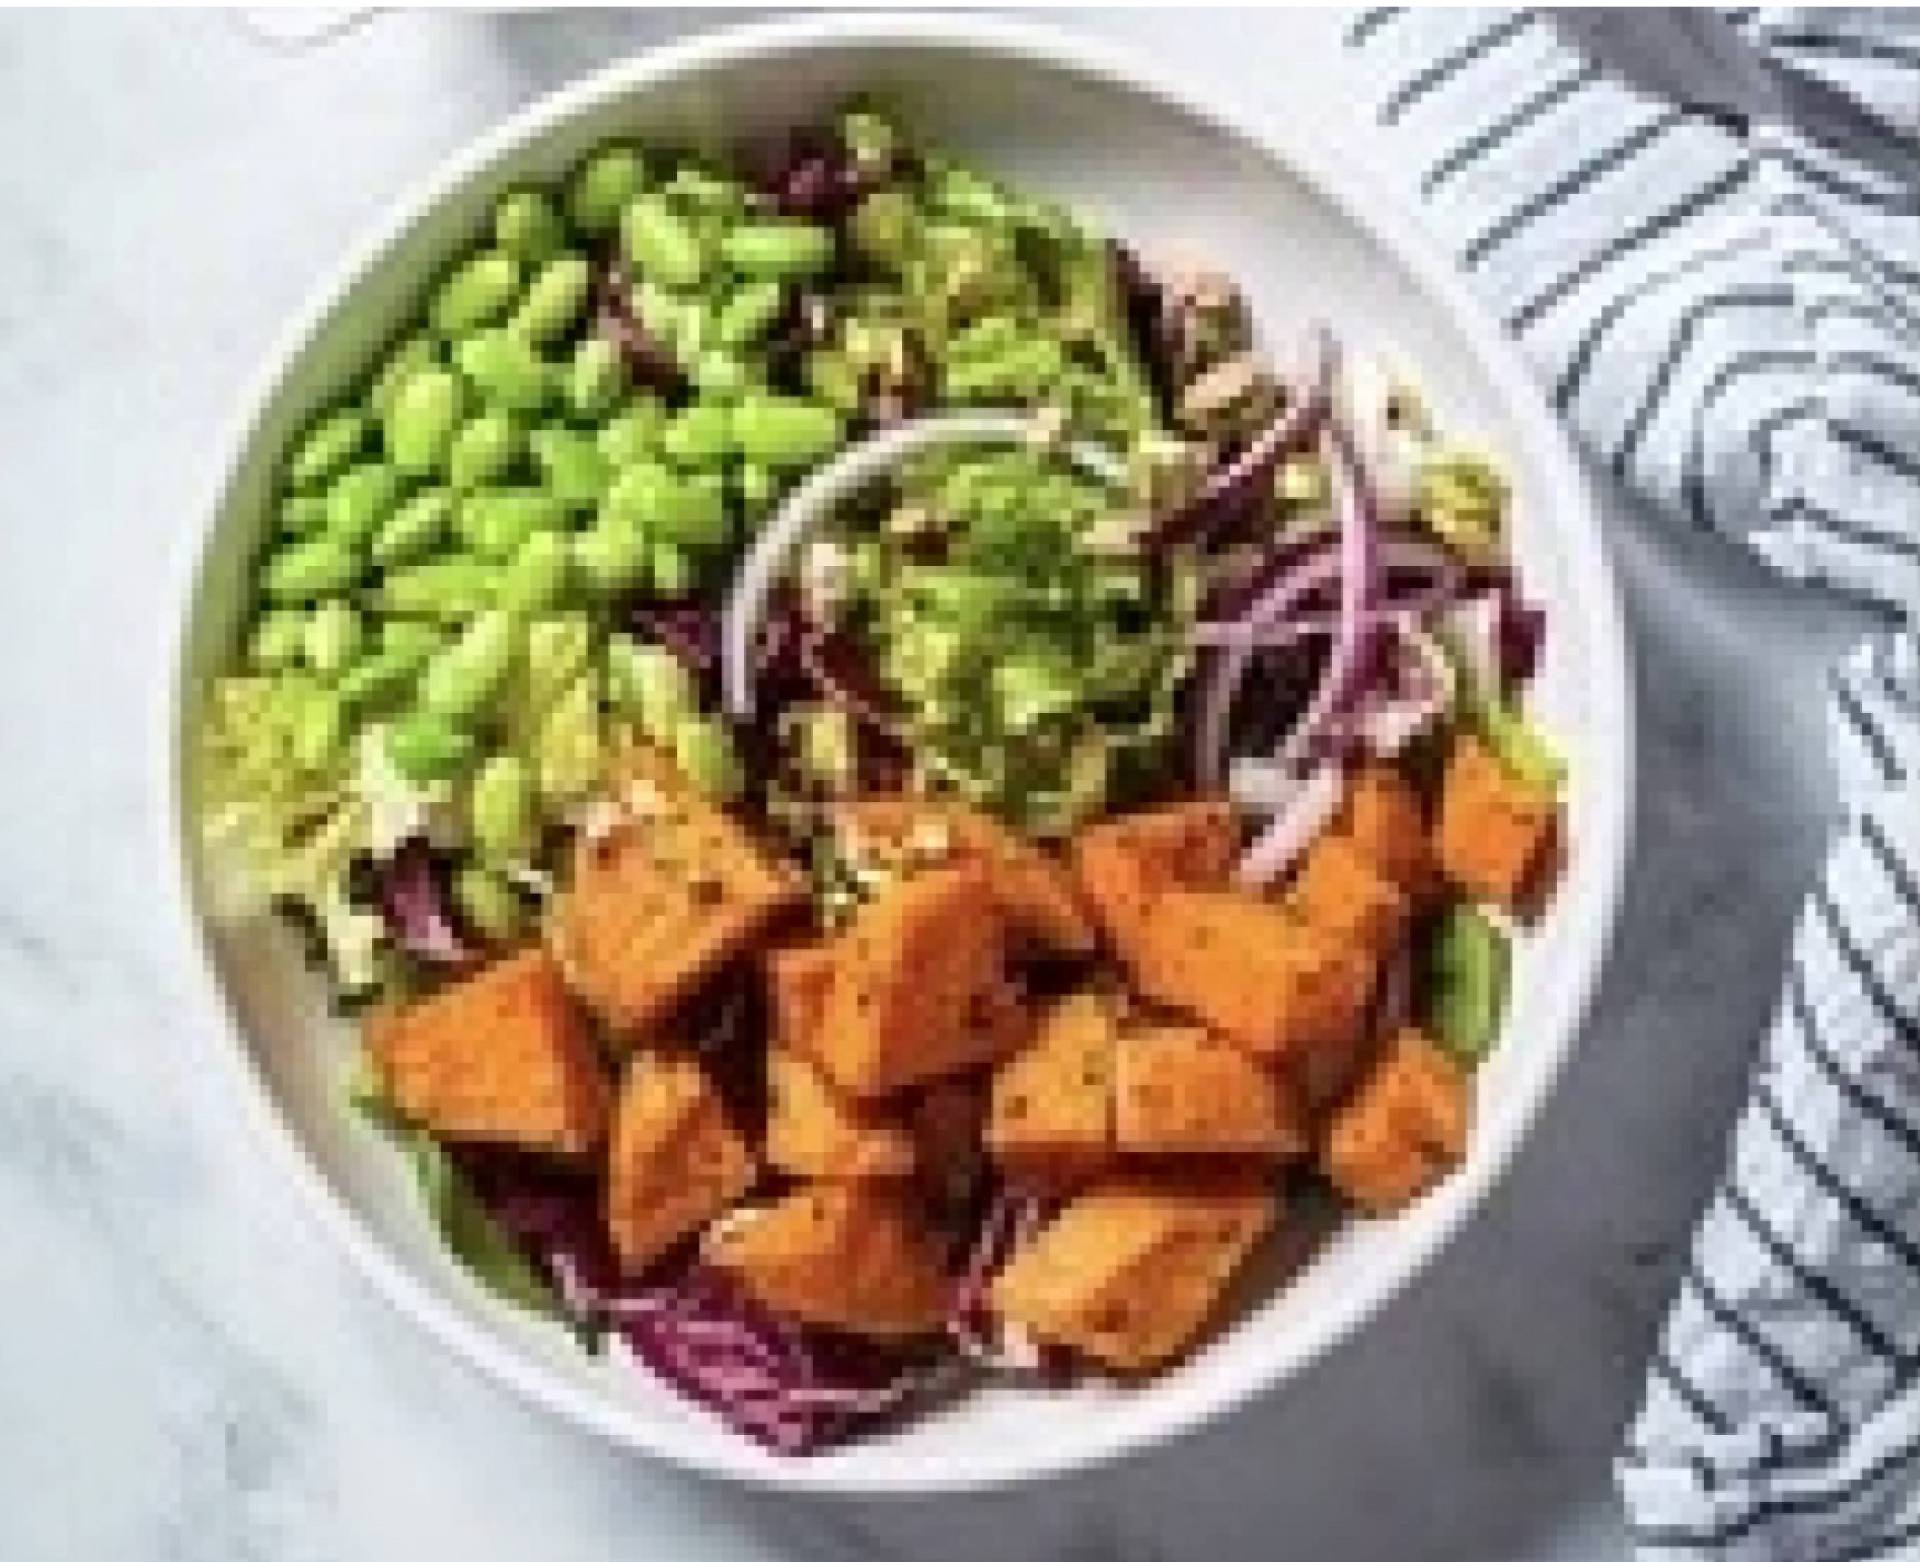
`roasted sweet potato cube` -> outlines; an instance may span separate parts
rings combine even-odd
[[[392,1102],[402,1114],[449,1138],[494,1141],[554,1152],[578,1153],[594,1149],[606,1134],[611,1091],[582,1019],[569,1000],[555,963],[537,947],[506,958],[453,985],[402,1009],[382,1011],[368,1019],[365,1039]]]
[[[1282,1075],[1267,1072],[1249,1053],[1194,1026],[1154,1025],[1129,1027],[1118,1035],[1113,1062],[1113,1130],[1115,1143],[1122,1153],[1251,1155],[1264,1156],[1302,1154],[1309,1146],[1303,1109]]]
[[[837,1087],[861,1099],[883,1096],[910,1085],[987,1063],[1019,1044],[1018,1007],[1010,999],[1004,976],[1004,925],[983,868],[932,869],[895,883],[862,908],[839,941],[826,1008],[814,1046],[815,1055]]]
[[[814,1048],[832,986],[834,953],[832,944],[818,943],[780,947],[767,953],[766,973],[773,1037],[778,1045],[808,1053]]]
[[[1096,931],[1066,865],[1039,846],[1024,840],[998,819],[959,800],[898,796],[862,799],[841,804],[833,812],[833,825],[848,853],[856,859],[876,855],[890,865],[905,867],[979,865],[988,870],[993,891],[1013,937],[1059,953],[1082,954],[1092,951]]]
[[[1480,742],[1468,736],[1454,745],[1442,785],[1438,854],[1445,875],[1466,893],[1513,908],[1523,908],[1532,900],[1552,859],[1558,825],[1558,805],[1552,794],[1512,773]]]
[[[1315,1050],[1344,1048],[1357,1044],[1371,997],[1378,963],[1369,950],[1336,942],[1297,921],[1280,908],[1235,891],[1174,891],[1162,896],[1147,931],[1135,975],[1141,991],[1158,1002],[1192,1016],[1230,1040],[1263,1057],[1295,1057]]]
[[[1348,837],[1332,834],[1322,836],[1308,849],[1286,899],[1288,907],[1300,921],[1342,946],[1357,946],[1383,957],[1397,945],[1406,927],[1410,907],[1406,893]]]
[[[908,1192],[896,1183],[868,1181],[810,1183],[770,1205],[740,1211],[708,1232],[704,1247],[706,1260],[734,1276],[749,1294],[776,1313],[801,1322],[874,1337],[907,1337],[939,1330],[946,1314],[948,1288],[943,1249]]]
[[[985,1138],[989,1151],[1004,1164],[1057,1167],[1065,1163],[1080,1168],[1105,1162],[1112,1147],[1112,1105],[1115,1043],[1118,1032],[1114,1002],[1103,996],[1085,992],[1064,998],[1042,1016],[1030,1044],[1003,1063],[993,1079]]]
[[[1328,1130],[1323,1163],[1330,1181],[1356,1205],[1378,1215],[1406,1206],[1460,1160],[1465,1151],[1469,1109],[1467,1076],[1456,1062],[1420,1031],[1409,1028],[1395,1035],[1352,1096],[1334,1115]]]
[[[809,1057],[789,1047],[775,1046],[768,1055],[769,1102],[764,1155],[769,1165],[793,1176],[821,1179],[907,1176],[915,1169],[914,1143],[905,1126],[880,1114],[874,1107],[852,1101],[833,1088]]]
[[[1438,879],[1438,867],[1423,800],[1407,777],[1393,766],[1376,762],[1361,769],[1350,787],[1337,828],[1358,850],[1417,904],[1430,896]]]
[[[1200,799],[1101,821],[1083,830],[1072,843],[1071,857],[1078,886],[1113,947],[1126,959],[1136,957],[1156,899],[1171,888],[1213,888],[1227,883],[1237,849],[1237,832],[1231,804],[1223,799]]]
[[[779,914],[798,903],[803,889],[797,874],[766,857],[738,824],[693,789],[670,763],[644,751],[617,785],[605,815],[582,830],[573,860],[571,881],[552,918],[550,941],[573,989],[617,1032],[633,1034],[658,1026],[686,996],[724,961],[748,947]]]
[[[1275,1196],[1258,1181],[1238,1173],[1170,1176],[1103,1184],[1073,1199],[1035,1239],[1015,1253],[991,1286],[991,1302],[1000,1316],[1046,1342],[1067,1346],[1117,1371],[1136,1372],[1155,1368],[1189,1349],[1215,1311],[1230,1279],[1275,1219]]]
[[[630,1064],[617,1111],[608,1178],[607,1222],[614,1249],[628,1271],[639,1271],[731,1207],[750,1190],[756,1172],[749,1146],[727,1118],[720,1096],[696,1059],[688,1054],[648,1048],[637,1053]]]

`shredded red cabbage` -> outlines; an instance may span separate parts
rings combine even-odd
[[[605,1234],[600,1181],[521,1152],[463,1147],[452,1153],[480,1201],[549,1279],[568,1314],[582,1324],[612,1333],[641,1361],[686,1397],[708,1408],[726,1424],[778,1453],[803,1454],[820,1450],[872,1426],[936,1389],[947,1372],[933,1355],[798,1325],[769,1313],[715,1272],[684,1260],[640,1279],[622,1276]]]
[[[471,964],[482,952],[463,930],[453,900],[449,866],[424,839],[416,836],[404,841],[390,859],[375,862],[372,869],[377,904],[391,940],[397,948],[431,966],[454,970]]]

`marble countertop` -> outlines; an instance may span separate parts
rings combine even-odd
[[[1044,1490],[942,1502],[857,1504],[740,1494],[623,1456],[508,1399],[381,1307],[237,1138],[223,1092],[196,1070],[185,983],[156,910],[153,749],[168,560],[196,511],[214,432],[280,319],[394,191],[511,107],[615,54],[716,17],[658,12],[517,18],[384,15],[317,54],[277,52],[222,14],[8,15],[0,25],[0,667],[0,1231],[0,1554],[15,1562],[419,1558],[901,1559],[905,1562],[1315,1558],[1338,1562],[1595,1562],[1624,1555],[1607,1469],[1677,1257],[1715,1165],[1828,807],[1817,679],[1855,626],[1703,543],[1671,537],[1609,498],[1639,658],[1644,789],[1637,853],[1618,950],[1570,1078],[1511,1175],[1463,1237],[1364,1334],[1291,1388],[1162,1453]],[[1348,102],[1330,13],[1083,12],[1072,24],[1123,34],[1207,81],[1249,117],[1318,113],[1374,155]]]

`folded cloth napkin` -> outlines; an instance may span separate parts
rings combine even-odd
[[[1920,601],[1920,15],[1842,10],[1722,12],[1750,43],[1842,90],[1916,148],[1910,183],[1877,174],[1786,126],[1686,110],[1620,83],[1568,42],[1547,11],[1384,8],[1357,16],[1348,41],[1377,88],[1377,116],[1403,146],[1420,205],[1488,305],[1505,321],[1588,452],[1676,521],[1730,536],[1784,573],[1882,605],[1889,627],[1832,671],[1831,695],[1844,824],[1796,932],[1782,999],[1733,1138],[1728,1166],[1699,1227],[1617,1474],[1641,1556],[1815,1562],[1920,1555],[1920,657],[1913,628]]]

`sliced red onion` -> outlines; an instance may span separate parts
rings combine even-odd
[[[1456,600],[1464,575],[1458,561],[1439,546],[1397,536],[1381,543],[1378,555],[1382,571],[1378,605],[1365,616],[1369,629],[1389,621],[1419,620]],[[1281,647],[1309,637],[1331,633],[1338,625],[1338,614],[1325,612],[1274,617],[1246,610],[1241,617],[1203,622],[1194,629],[1194,643],[1204,647]],[[1403,575],[1425,571],[1425,578],[1411,585],[1394,580],[1395,573]]]
[[[1040,1232],[1050,1214],[1053,1202],[1034,1192],[1003,1188],[994,1198],[981,1221],[962,1272],[955,1283],[947,1321],[948,1333],[964,1356],[980,1364],[1012,1370],[1034,1371],[1045,1365],[1045,1353],[1039,1343],[1007,1325],[991,1308],[989,1294],[992,1282],[1016,1250]]]
[[[1401,620],[1395,638],[1396,676],[1394,688],[1352,714],[1348,728],[1373,755],[1392,759],[1453,705],[1453,668],[1439,644],[1414,621]]]
[[[1340,764],[1325,760],[1310,773],[1285,809],[1272,819],[1242,857],[1235,872],[1240,883],[1251,888],[1264,887],[1290,867],[1336,815],[1344,795],[1344,775]]]
[[[724,710],[735,719],[747,719],[754,711],[752,649],[768,599],[798,541],[863,489],[911,457],[936,446],[955,444],[1021,444],[1036,438],[1036,423],[1031,416],[1013,413],[968,412],[931,415],[891,425],[848,447],[808,475],[782,502],[760,530],[737,575],[724,609],[721,639],[721,673]],[[1124,467],[1113,455],[1095,446],[1076,442],[1062,447],[1068,459],[1104,482],[1118,486],[1124,479]]]
[[[1503,688],[1501,645],[1501,604],[1498,590],[1488,590],[1463,599],[1453,605],[1443,614],[1439,624],[1449,647],[1458,659],[1460,673],[1472,686],[1491,691]]]

